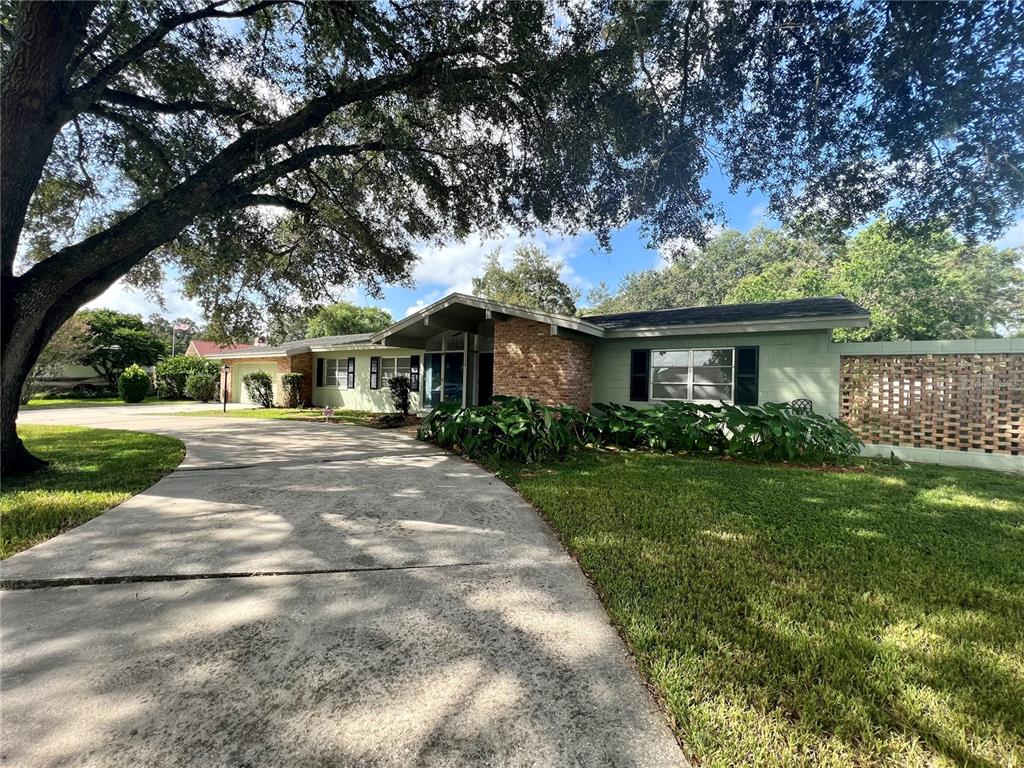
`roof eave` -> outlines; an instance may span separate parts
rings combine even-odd
[[[658,325],[619,329],[607,329],[606,338],[619,338],[688,335],[703,335],[715,333],[756,332],[812,330],[867,327],[871,317],[865,313],[839,316],[803,318],[788,318],[773,320],[749,321],[739,321],[716,323],[673,325]]]

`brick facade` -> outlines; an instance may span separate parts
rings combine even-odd
[[[979,354],[929,354],[840,356],[840,414],[864,443],[1014,455],[1024,455],[1024,353],[983,353]]]
[[[568,404],[589,410],[592,403],[592,349],[590,343],[551,334],[549,325],[521,318],[511,318],[494,322],[494,364],[493,393],[499,395],[528,396],[549,404]]]

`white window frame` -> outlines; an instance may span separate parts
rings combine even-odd
[[[658,349],[651,349],[649,368],[648,372],[649,384],[648,396],[651,401],[674,402],[691,402],[701,404],[728,403],[733,404],[735,400],[736,388],[736,354],[735,347],[703,347],[701,348]],[[731,356],[730,400],[693,399],[694,375],[693,354],[700,352],[716,352],[719,351],[729,351]],[[655,356],[659,353],[687,353],[687,398],[670,398],[654,397],[654,380]],[[704,367],[726,367],[724,366],[700,366]]]
[[[380,388],[386,388],[391,377],[399,375],[404,375],[408,377],[411,375],[411,356],[396,356],[394,357],[380,357],[379,362],[378,374]],[[405,360],[405,366],[399,366],[398,361]],[[404,373],[399,371],[399,367],[404,368]]]
[[[343,389],[347,380],[347,358],[340,358],[324,357],[324,388],[334,388]],[[335,383],[329,382],[332,367],[335,375]]]

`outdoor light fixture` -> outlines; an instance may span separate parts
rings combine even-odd
[[[230,370],[229,365],[225,364],[222,369],[224,376],[224,383],[222,399],[223,411],[226,415],[226,409],[228,394],[228,375]]]

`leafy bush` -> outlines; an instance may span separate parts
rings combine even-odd
[[[199,374],[215,377],[219,377],[219,365],[215,362],[198,356],[176,355],[163,358],[156,365],[157,393],[159,397],[170,399],[182,399],[186,397],[186,383],[190,375]]]
[[[200,373],[194,373],[187,377],[184,390],[187,397],[205,403],[216,398],[219,383],[218,376]]]
[[[389,387],[392,400],[396,410],[403,414],[403,416],[407,416],[410,408],[410,401],[411,383],[409,377],[404,375],[398,375],[389,379]]]
[[[146,396],[150,387],[150,381],[148,373],[142,368],[136,364],[132,364],[121,373],[118,379],[118,392],[125,403],[134,403],[141,402]]]
[[[527,397],[517,398],[495,396],[493,404],[466,408],[443,402],[428,415],[418,430],[419,439],[431,440],[443,447],[462,452],[472,457],[489,456],[527,462],[562,456],[590,442],[600,435],[591,414],[570,406],[549,407]]]
[[[263,371],[255,371],[245,375],[242,380],[251,402],[262,407],[269,408],[273,406],[273,382],[271,376],[267,373]]]
[[[681,402],[660,404],[644,410],[617,404],[596,404],[593,415],[568,406],[548,407],[527,398],[496,397],[494,405],[465,408],[443,403],[428,415],[419,429],[419,437],[471,456],[491,456],[526,462],[565,455],[569,451],[588,444],[616,446],[644,450],[725,455],[769,461],[792,460],[834,462],[858,455],[861,444],[849,427],[834,417],[794,412],[787,404],[769,403],[762,406],[707,405]]]
[[[784,403],[768,403],[758,406],[696,404],[683,402],[660,404],[645,410],[614,404],[596,404],[603,443],[650,450],[719,454],[771,461],[797,460],[812,461],[836,461],[858,455],[861,444],[849,427],[833,417],[810,413],[798,413]]]
[[[304,376],[300,373],[286,373],[282,375],[282,386],[284,402],[284,406],[288,408],[295,408],[304,405],[303,388],[303,382]]]

